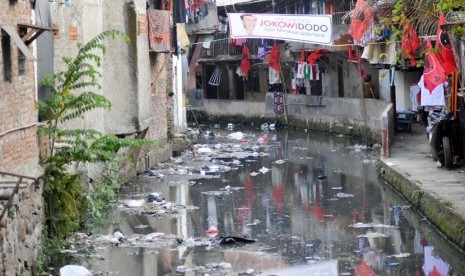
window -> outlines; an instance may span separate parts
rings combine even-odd
[[[11,56],[10,37],[6,32],[2,30],[1,33],[1,39],[2,51],[3,63],[4,81],[11,81],[11,67],[12,65],[11,60]]]
[[[26,72],[26,57],[22,51],[18,48],[18,75],[20,76],[24,76]],[[25,36],[27,33],[27,28],[20,27],[19,30],[19,35],[21,38]]]

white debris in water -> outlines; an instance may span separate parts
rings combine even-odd
[[[254,171],[250,173],[250,176],[254,177],[258,175],[258,173]]]
[[[196,149],[197,154],[198,153],[202,153],[200,154],[205,153],[211,153],[212,151],[212,149],[208,147],[203,147]]]
[[[359,222],[357,223],[348,225],[348,227],[357,228],[372,228],[373,226],[373,224],[371,223],[363,223]]]
[[[164,233],[158,232],[152,232],[154,233],[150,233],[145,236],[145,240],[148,241],[152,241],[157,238],[164,237],[165,235]]]
[[[138,200],[132,199],[128,200],[125,200],[122,202],[123,206],[130,208],[137,208],[143,206],[145,202],[145,200],[141,199]]]
[[[353,194],[349,194],[340,192],[335,195],[337,198],[345,198],[354,197],[354,196]]]
[[[92,273],[86,268],[82,266],[74,265],[67,265],[60,268],[60,276],[92,276]]]
[[[367,233],[363,235],[359,235],[356,237],[361,238],[385,238],[390,236],[388,235],[383,233],[375,232],[369,232],[371,233]]]
[[[284,160],[276,160],[275,163],[278,164],[283,164],[287,162]]]
[[[394,229],[398,228],[397,226],[384,224],[365,223],[363,223],[359,222],[357,223],[348,225],[348,227],[357,228],[381,228],[390,229]]]
[[[411,256],[411,254],[409,253],[400,253],[398,254],[386,256],[389,258],[406,258]]]
[[[243,139],[244,135],[244,133],[240,132],[234,132],[229,134],[228,133],[227,138],[236,140],[240,140]]]
[[[298,159],[304,160],[302,159],[311,160],[314,158],[311,156],[307,156],[309,157],[301,157]]]
[[[265,167],[261,167],[263,168],[259,169],[259,172],[263,173],[261,174],[265,174],[270,171],[269,170],[269,169]]]

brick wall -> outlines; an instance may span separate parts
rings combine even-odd
[[[173,104],[172,97],[168,97],[168,93],[171,91],[172,81],[172,59],[170,53],[150,53],[151,88],[153,113],[153,118],[152,125],[147,129],[146,139],[152,139],[156,141],[157,147],[148,151],[147,154],[151,166],[157,163],[165,161],[172,156],[172,144],[168,135],[170,127],[172,130],[172,123],[169,111]],[[145,168],[140,168],[141,170]]]
[[[26,59],[26,70],[24,75],[20,76],[18,70],[18,56],[19,50],[14,42],[10,39],[11,65],[11,81],[4,81],[4,63],[2,49],[0,46],[0,171],[36,177],[41,173],[38,164],[37,119],[37,111],[35,97],[34,61]],[[19,205],[10,210],[0,223],[0,275],[32,275],[32,265],[35,258],[42,231],[43,207],[41,185],[32,185],[27,188],[21,189],[19,196]],[[31,23],[31,13],[32,9],[30,0],[18,0],[14,5],[5,0],[0,2],[0,23],[15,26],[19,23]],[[0,211],[6,202],[0,200]]]
[[[33,60],[26,60],[26,70],[25,75],[20,76],[18,72],[18,54],[19,50],[11,40],[11,82],[4,80],[4,63],[2,49],[0,47],[0,171],[3,171],[27,175],[36,174],[35,170],[38,162],[38,149],[36,135],[37,110],[35,99],[35,85]],[[31,6],[30,1],[18,0],[17,4],[10,5],[8,1],[0,1],[0,23],[16,26],[17,23],[30,23],[31,13]],[[8,131],[24,127],[24,129],[19,131],[14,131],[4,134]]]

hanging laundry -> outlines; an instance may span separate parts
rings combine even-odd
[[[362,53],[361,58],[367,60],[371,64],[386,64],[391,65],[395,63],[396,59],[396,44],[392,37],[390,43],[381,43],[369,44],[365,46]]]
[[[309,64],[305,64],[303,67],[304,74],[303,72],[304,78],[306,80],[310,80],[312,76],[312,66]]]
[[[297,79],[304,79],[304,70],[306,64],[307,66],[307,63],[305,62],[301,62],[299,61],[297,65],[297,69],[296,76]]]
[[[228,17],[226,16],[218,16],[218,29],[219,33],[227,33],[228,31]]]
[[[443,13],[441,11],[440,15],[437,30],[436,46],[440,48],[441,65],[444,70],[446,75],[450,74],[457,69],[457,67],[454,56],[448,32],[446,31],[442,31],[441,26],[446,23],[445,18]]]
[[[280,72],[276,70],[271,67],[269,67],[269,84],[277,84],[281,83],[280,74]]]
[[[202,47],[206,49],[210,49],[211,45],[211,43],[214,39],[214,36],[208,35],[210,36],[206,36],[204,39],[204,42],[202,43]]]
[[[243,47],[242,46],[246,41],[246,39],[244,39],[240,38],[242,39],[235,39],[235,46],[239,47]]]
[[[266,54],[265,53],[265,47],[263,46],[259,46],[257,51],[257,55],[259,59],[265,59]]]
[[[317,80],[316,81],[320,80],[320,73],[319,66],[320,65],[316,64],[312,66],[312,72],[313,80]]]
[[[149,35],[149,47],[150,51],[157,52],[167,52],[171,51],[171,44],[172,46],[171,37],[171,16],[169,10],[155,10],[149,9],[147,11],[147,15]]]
[[[375,46],[374,44],[367,44],[363,49],[362,53],[360,57],[360,58],[368,61],[373,64],[376,63],[378,63],[379,59],[379,53],[374,54],[374,50]],[[374,59],[375,58],[377,59]]]
[[[376,41],[379,42],[384,42],[389,41],[392,33],[390,29],[385,25],[383,24],[380,29],[380,34],[376,36]]]
[[[426,86],[424,82],[424,76],[423,74],[418,83],[418,85],[421,91],[421,106],[444,106],[445,104],[444,86],[441,84],[442,85],[437,85],[433,90],[429,90]]]
[[[421,93],[420,87],[416,84],[412,84],[410,87],[409,91],[411,103],[411,107],[412,111],[417,111],[419,107],[418,96],[419,93]]]
[[[173,22],[176,23],[187,23],[186,3],[185,0],[174,0],[172,1],[173,9]],[[171,26],[171,24],[167,26]]]
[[[190,43],[189,37],[188,36],[185,30],[184,25],[186,24],[182,23],[176,23],[176,27],[177,39],[179,47],[183,48],[187,48],[187,47]]]
[[[295,78],[292,78],[291,83],[291,87],[290,89],[292,94],[297,94],[298,90],[299,90],[297,86],[297,83]]]

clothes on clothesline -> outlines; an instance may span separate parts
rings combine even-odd
[[[418,97],[419,93],[421,96],[421,91],[419,86],[416,84],[410,86],[410,91],[409,89],[410,94],[411,106],[412,111],[417,111],[420,106],[420,104],[418,100],[421,97]]]
[[[420,86],[421,94],[421,106],[444,106],[445,104],[444,86],[440,85],[436,86],[434,90],[430,91],[425,87],[423,74],[418,83],[419,88]]]

